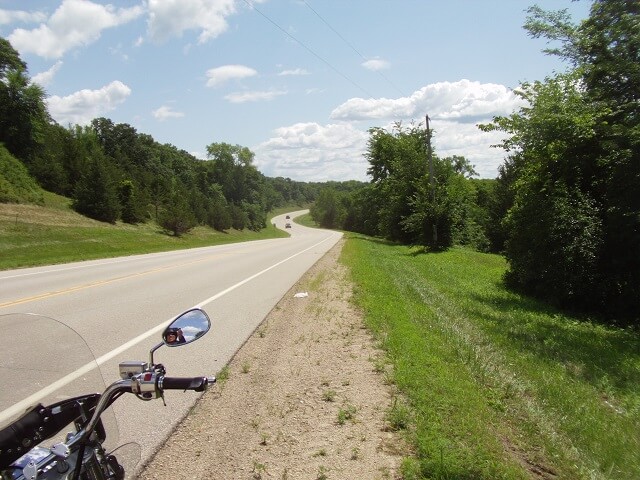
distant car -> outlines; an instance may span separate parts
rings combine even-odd
[[[288,215],[286,215],[286,219],[290,219],[290,216]]]
[[[292,227],[290,223],[286,223],[285,228],[292,228]]]

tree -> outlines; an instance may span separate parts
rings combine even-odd
[[[239,206],[231,204],[229,208],[229,211],[231,219],[231,227],[237,230],[243,230],[247,226],[248,220],[246,212]]]
[[[472,165],[463,157],[457,156],[440,159],[437,155],[433,155],[433,183],[429,174],[425,173],[419,180],[418,188],[415,193],[408,201],[412,212],[400,222],[404,230],[412,236],[411,243],[422,246],[429,250],[437,251],[446,249],[455,243],[460,244],[471,244],[466,233],[472,229],[470,224],[471,218],[470,213],[474,190],[466,176],[475,174]]]
[[[121,210],[121,218],[124,223],[136,224],[144,221],[145,217],[144,211],[141,203],[138,198],[139,197],[138,190],[132,180],[127,179],[120,182],[119,189],[119,198],[122,209]]]
[[[597,175],[594,155],[599,149],[594,129],[600,115],[586,99],[579,87],[577,74],[571,73],[556,76],[545,81],[522,85],[520,93],[529,104],[507,118],[496,118],[493,124],[512,135],[502,145],[513,153],[500,173],[503,182],[507,180],[506,174],[511,173],[510,187],[513,191],[513,204],[508,208],[503,225],[507,234],[505,255],[509,261],[508,281],[516,288],[565,306],[593,304],[600,296],[599,278],[597,266],[603,243],[601,221],[594,189],[594,182]]]
[[[188,204],[188,196],[187,192],[179,187],[175,187],[168,203],[159,215],[159,224],[167,231],[178,237],[188,232],[195,227],[196,223],[195,218]]]
[[[76,186],[74,195],[73,208],[78,212],[89,217],[97,220],[111,223],[115,223],[119,216],[120,211],[120,207],[117,188],[113,179],[109,172],[108,167],[104,159],[99,157],[90,161],[88,171],[80,180]]]
[[[340,229],[342,225],[345,212],[334,189],[328,188],[324,188],[320,193],[318,198],[310,210],[311,217],[319,225],[324,228]]]
[[[248,148],[237,145],[232,145],[225,143],[213,143],[207,146],[207,156],[211,161],[214,167],[214,181],[222,186],[225,197],[229,201],[238,204],[243,200],[248,200],[252,193],[257,189],[256,178],[253,173],[257,171],[253,165],[253,159],[254,155]]]
[[[640,132],[640,3],[629,0],[594,1],[589,18],[582,23],[576,41],[579,62],[588,99],[603,115],[596,128],[601,147],[598,158],[599,178],[596,187],[602,195],[597,197],[602,206],[604,242],[600,267],[604,281],[605,300],[611,312],[617,312],[640,323],[640,230]]]
[[[266,227],[266,213],[259,204],[255,203],[250,203],[243,200],[241,207],[246,216],[246,227],[253,231],[259,231]]]
[[[22,61],[18,53],[6,39],[0,37],[0,79],[6,78],[7,73],[13,71],[26,71],[27,67],[26,62]]]
[[[475,221],[478,213],[474,186],[469,182],[471,177],[477,175],[473,166],[465,157],[455,156],[442,159],[432,154],[433,179],[429,170],[426,145],[427,132],[417,124],[405,128],[398,122],[390,132],[381,128],[371,128],[366,156],[370,165],[367,173],[373,178],[369,187],[361,188],[349,199],[342,202],[346,211],[341,217],[346,228],[353,228],[364,233],[379,235],[391,240],[407,244],[420,245],[431,250],[440,250],[448,248],[455,242],[486,249],[488,242],[482,226]]]
[[[223,194],[229,203],[236,206],[231,211],[232,222],[235,229],[249,228],[253,230],[258,230],[266,226],[266,212],[274,206],[272,200],[272,190],[267,184],[263,176],[253,164],[254,154],[248,148],[224,143],[211,143],[207,148],[207,155],[212,166],[212,181],[222,187]],[[240,208],[243,213],[238,212],[235,208]]]
[[[491,125],[482,128],[503,130],[510,135],[501,145],[510,155],[500,172],[499,192],[503,201],[506,254],[510,265],[507,279],[519,288],[569,307],[596,310],[606,315],[639,321],[640,301],[640,180],[640,24],[640,3],[623,0],[598,0],[593,3],[589,18],[578,25],[573,25],[565,12],[545,12],[534,6],[525,26],[532,36],[546,38],[561,45],[545,51],[550,54],[558,55],[572,64],[574,70],[533,84],[523,84],[519,91],[529,105],[509,117],[497,117]]]
[[[367,172],[372,178],[376,194],[380,197],[379,226],[380,234],[391,240],[412,243],[415,239],[415,228],[407,229],[405,221],[414,213],[411,201],[419,192],[424,182],[426,173],[426,131],[415,124],[406,129],[398,122],[390,132],[381,128],[369,129],[370,137],[367,151],[365,155],[369,162],[370,166]],[[416,225],[413,220],[410,225]]]
[[[381,236],[378,229],[380,222],[378,213],[381,208],[380,203],[381,199],[377,196],[374,185],[369,184],[361,187],[348,196],[345,205],[346,210],[344,223],[342,228],[349,231],[357,232],[372,236]]]
[[[45,139],[44,146],[41,152],[29,162],[29,170],[43,188],[49,191],[57,193],[61,195],[71,196],[78,177],[76,172],[71,171],[68,167],[68,156],[75,141],[70,132],[66,129],[56,124],[51,124],[46,127],[45,132]]]
[[[50,120],[44,101],[44,91],[39,85],[31,83],[27,73],[26,65],[20,58],[18,54],[7,40],[0,38],[0,140],[13,155],[27,164],[34,159],[44,145],[44,131]]]

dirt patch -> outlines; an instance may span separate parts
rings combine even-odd
[[[386,430],[385,415],[393,401],[393,388],[385,383],[385,375],[380,366],[380,354],[362,323],[362,317],[350,301],[352,288],[348,281],[346,268],[337,261],[343,244],[339,241],[285,296],[228,365],[228,379],[204,394],[191,414],[177,429],[140,475],[140,479],[399,479],[399,466],[406,449],[399,434]],[[308,291],[308,297],[296,298],[293,294]]]

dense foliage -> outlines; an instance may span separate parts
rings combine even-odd
[[[371,128],[366,156],[370,166],[367,173],[373,178],[369,184],[363,184],[348,194],[333,191],[329,188],[322,191],[311,213],[315,220],[323,227],[339,228],[371,235],[406,244],[419,245],[431,250],[443,250],[454,244],[472,246],[480,250],[489,250],[491,242],[488,236],[489,208],[493,201],[493,181],[481,181],[472,179],[476,174],[472,166],[464,157],[458,156],[444,158],[428,154],[427,130],[417,124],[406,128],[397,123],[390,132],[382,128]],[[431,175],[430,160],[432,164],[433,175]]]
[[[594,1],[588,19],[577,26],[572,24],[564,12],[545,12],[536,7],[531,8],[526,28],[534,36],[560,42],[560,48],[548,48],[547,53],[559,55],[573,65],[572,71],[539,82],[521,85],[519,93],[529,104],[509,117],[496,117],[492,124],[483,127],[487,130],[502,130],[510,136],[500,145],[510,154],[500,172],[499,183],[503,200],[502,236],[509,265],[507,280],[518,289],[567,307],[601,312],[609,316],[638,322],[640,309],[640,2],[625,0]]]

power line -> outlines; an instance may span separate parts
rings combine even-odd
[[[314,9],[308,4],[306,0],[302,0],[305,5],[330,29],[348,46],[359,56],[365,61],[365,62],[369,60],[361,53],[348,41],[331,25]],[[384,75],[380,70],[375,71],[401,95],[406,96],[391,80]]]
[[[330,24],[314,9],[304,0],[302,0],[305,5],[326,25],[358,55],[362,58],[366,60],[366,58],[349,42],[334,28]]]
[[[259,13],[264,18],[285,34],[290,38],[301,46],[314,56],[325,64],[335,72],[354,86],[371,98],[375,98],[374,96],[346,75],[340,71],[329,62],[314,51],[283,28],[254,5],[249,2],[249,0],[243,0],[249,7]]]

